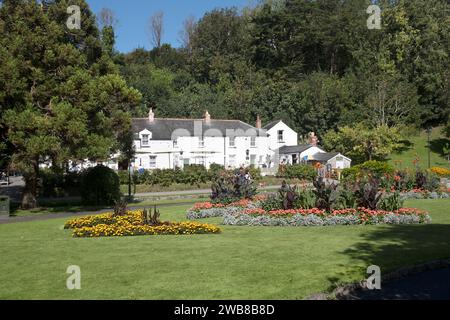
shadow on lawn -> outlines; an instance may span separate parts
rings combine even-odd
[[[450,140],[445,138],[438,138],[440,139],[435,139],[430,141],[430,150],[442,156],[444,156],[443,153],[443,149],[446,144],[450,145]]]
[[[450,258],[450,225],[440,224],[431,224],[427,225],[385,225],[380,227],[361,236],[361,241],[357,243],[353,246],[339,253],[350,257],[354,263],[350,266],[346,266],[349,272],[345,272],[336,277],[332,277],[328,278],[329,284],[329,292],[333,291],[336,287],[342,283],[342,279],[349,278],[345,275],[354,275],[355,272],[361,273],[361,280],[371,276],[366,273],[366,268],[372,265],[376,265],[380,267],[382,276],[399,269],[409,267],[436,260]],[[365,266],[355,269],[354,264]],[[402,299],[401,295],[396,297]]]

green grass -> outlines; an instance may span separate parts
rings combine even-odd
[[[420,162],[419,163],[422,168],[428,168],[428,135],[426,131],[422,131],[415,135],[411,135],[407,140],[411,143],[406,149],[401,152],[395,153],[391,155],[389,162],[394,166],[396,161],[401,161],[401,164],[398,164],[397,167],[404,168],[414,168],[413,161],[418,157]],[[441,126],[432,129],[430,143],[431,147],[430,158],[431,167],[435,166],[449,168],[448,162],[442,154],[442,149],[446,142],[450,144],[450,140],[443,135]]]
[[[19,208],[19,204],[16,203],[11,205],[11,216],[16,217],[24,217],[44,215],[65,213],[68,212],[83,212],[98,211],[104,209],[112,208],[113,207],[97,206],[84,206],[76,202],[65,205],[61,204],[49,203],[35,209],[27,210],[23,210]],[[143,199],[129,204],[130,207],[134,207],[163,206],[170,206],[180,204],[191,204],[208,200],[208,198],[202,197],[188,197],[190,198],[168,199]]]
[[[379,265],[383,273],[402,267],[450,257],[450,200],[410,200],[407,205],[430,210],[434,223],[427,225],[339,226],[333,227],[267,227],[223,226],[223,233],[215,235],[173,236],[149,236],[118,238],[72,238],[69,230],[63,230],[64,219],[0,225],[0,299],[301,299],[318,292],[330,291],[338,283],[346,283],[360,280],[366,277],[366,268],[371,264]],[[66,270],[69,265],[78,265],[81,269],[81,290],[66,290]],[[162,208],[162,219],[180,221],[185,220],[185,211],[188,206]],[[202,221],[220,223],[220,217]]]

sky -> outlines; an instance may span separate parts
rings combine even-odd
[[[240,9],[255,4],[257,0],[87,0],[93,12],[97,14],[104,8],[109,8],[114,12],[118,23],[115,28],[116,38],[116,50],[124,53],[129,52],[138,47],[143,47],[147,49],[151,49],[150,43],[146,28],[150,16],[158,11],[164,11],[164,29],[163,42],[168,43],[175,47],[181,46],[179,33],[182,29],[183,21],[191,15],[198,19],[202,17],[205,13],[216,8],[233,7]]]

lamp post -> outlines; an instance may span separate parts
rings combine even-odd
[[[131,161],[129,162],[128,173],[129,177],[128,182],[128,196],[130,202],[131,199],[131,174],[132,166]]]
[[[431,149],[430,151],[431,147],[430,145],[431,135],[431,129],[429,126],[427,129],[427,134],[428,138],[427,136],[428,144],[428,167],[430,170],[431,166]]]

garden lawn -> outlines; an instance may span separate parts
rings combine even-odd
[[[424,130],[416,135],[408,138],[411,145],[404,151],[391,154],[389,162],[394,166],[400,168],[414,168],[413,160],[414,160],[418,157],[420,161],[419,163],[422,168],[428,168],[428,133]],[[437,127],[432,129],[430,143],[430,161],[431,167],[435,166],[440,167],[449,168],[449,163],[442,154],[443,152],[443,148],[446,143],[450,143],[450,140],[443,135],[442,131],[442,127]],[[401,164],[396,165],[395,161],[401,161]]]
[[[173,236],[145,236],[118,238],[72,238],[70,230],[63,230],[64,219],[0,225],[0,299],[301,299],[318,292],[330,291],[339,283],[358,281],[366,277],[366,268],[370,265],[379,265],[383,273],[399,268],[438,259],[450,258],[450,200],[410,200],[406,205],[429,210],[434,222],[428,225],[400,225],[311,227],[265,227],[223,226],[223,233],[215,235]],[[69,265],[78,265],[81,269],[81,290],[66,290],[66,270]],[[185,211],[189,206],[162,208],[162,220],[185,221]],[[220,223],[221,218],[211,218],[201,222]]]

